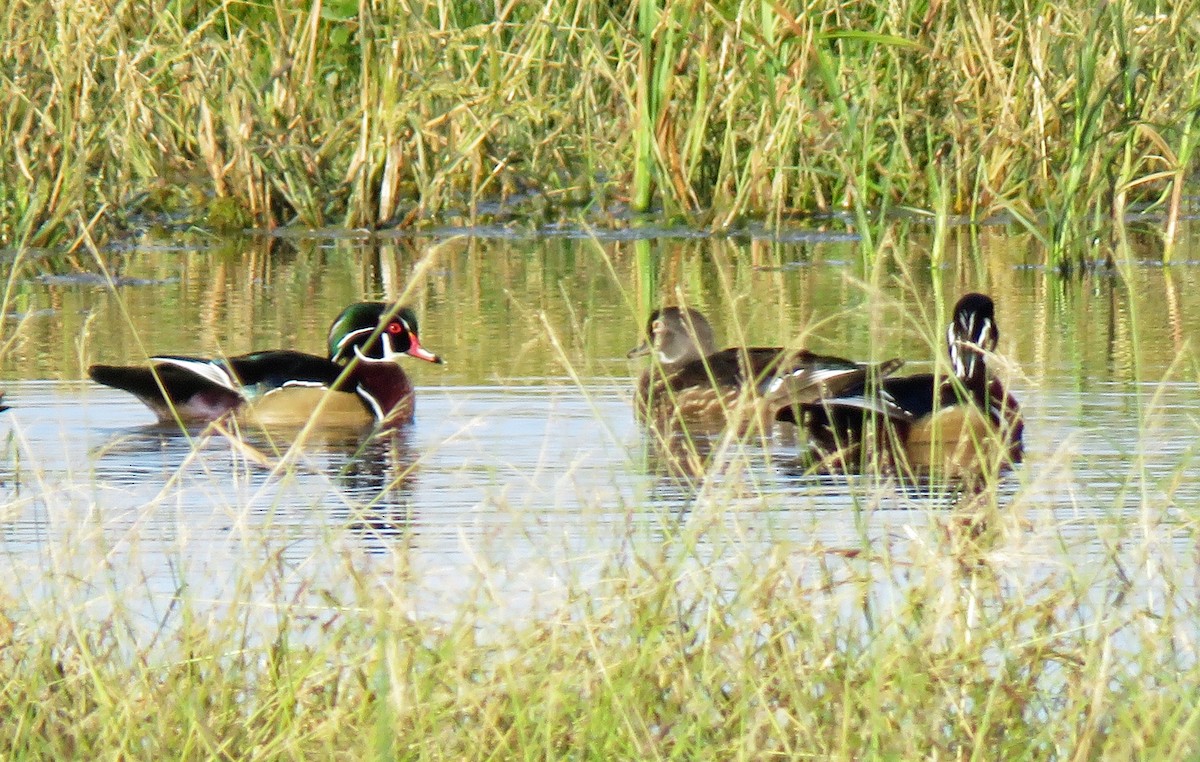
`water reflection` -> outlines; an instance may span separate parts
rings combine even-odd
[[[713,467],[712,457],[714,448],[719,447],[723,438],[718,434],[706,433],[693,433],[678,427],[650,427],[645,430],[644,459],[646,472],[667,480],[692,483],[704,477]]]
[[[724,472],[731,468],[752,468],[750,459],[723,457],[727,454],[722,450],[723,436],[709,433],[693,434],[678,428],[663,429],[651,427],[643,431],[641,454],[642,458],[642,471],[653,480],[646,497],[657,505],[673,507],[678,518],[684,517],[707,484],[719,480]]]
[[[359,538],[364,548],[372,552],[386,552],[412,530],[417,520],[416,508],[413,497],[418,483],[418,456],[411,443],[411,432],[405,429],[384,432],[365,438],[337,471],[336,481],[345,497],[346,512],[335,511],[333,515]]]
[[[220,426],[180,428],[169,424],[154,424],[115,431],[88,452],[94,478],[108,489],[119,489],[135,495],[149,487],[168,494],[190,514],[212,513],[212,508],[258,502],[266,505],[250,511],[265,523],[280,521],[281,515],[276,502],[279,498],[309,509],[320,509],[321,520],[347,528],[370,552],[386,549],[410,530],[415,516],[412,496],[418,484],[418,461],[409,430],[299,432],[295,430],[227,430]]]

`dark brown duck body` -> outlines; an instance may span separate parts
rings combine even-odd
[[[683,426],[693,433],[716,433],[732,426],[742,433],[753,427],[769,428],[774,421],[798,421],[798,410],[824,396],[836,395],[850,387],[866,383],[869,378],[887,375],[900,367],[902,361],[894,360],[872,365],[780,347],[760,347],[716,349],[712,329],[706,318],[694,309],[667,307],[652,313],[647,325],[647,341],[627,354],[630,358],[654,354],[656,361],[640,375],[635,409],[640,420],[652,426]]]
[[[999,473],[1022,460],[1024,423],[1019,404],[999,380],[989,377],[985,357],[995,349],[999,336],[992,299],[982,294],[968,294],[958,301],[946,338],[952,374],[938,378],[933,373],[883,379],[874,392],[857,387],[807,406],[801,419],[815,453],[829,469],[853,471],[868,469],[894,470],[919,476],[937,475],[951,479],[974,480],[985,474]],[[903,410],[903,415],[890,414],[887,410]]]

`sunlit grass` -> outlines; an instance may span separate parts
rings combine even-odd
[[[1153,207],[1167,220],[1163,235],[1170,251],[1194,159],[1196,82],[1200,81],[1194,0],[1149,13],[1136,4],[970,2],[927,5],[815,5],[798,12],[779,3],[652,1],[613,4],[557,0],[546,4],[408,3],[243,4],[229,2],[53,5],[17,0],[0,12],[0,93],[11,106],[0,120],[0,242],[6,245],[77,245],[89,231],[102,239],[155,221],[232,230],[248,225],[410,226],[446,221],[532,225],[561,220],[622,224],[625,209],[660,210],[666,217],[724,231],[755,218],[782,225],[796,214],[842,210],[873,252],[884,215],[898,206],[979,220],[1001,212],[1039,232],[1045,262],[1064,269],[1107,257],[1091,248],[1132,208]]]

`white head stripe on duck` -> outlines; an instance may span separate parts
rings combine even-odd
[[[966,375],[959,349],[958,342],[956,337],[955,324],[951,323],[947,328],[946,339],[953,372],[956,376],[961,378]]]
[[[336,342],[336,346],[339,356],[346,345],[354,341],[363,336],[368,336],[375,331],[375,327],[370,327],[349,332]]]
[[[953,372],[960,379],[976,378],[986,372],[984,366],[986,353],[994,351],[998,342],[999,334],[993,319],[993,304],[991,299],[981,294],[967,294],[956,305],[954,317],[947,329],[946,339]]]
[[[382,358],[376,358],[370,357],[363,353],[359,345],[355,343],[352,348],[355,355],[360,362],[371,363],[389,363],[402,354],[395,351],[392,345],[391,337],[386,331],[378,336],[382,349]]]

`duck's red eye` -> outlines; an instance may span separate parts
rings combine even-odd
[[[405,330],[402,324],[398,322],[390,322],[387,327],[387,331],[393,335],[402,333]]]

